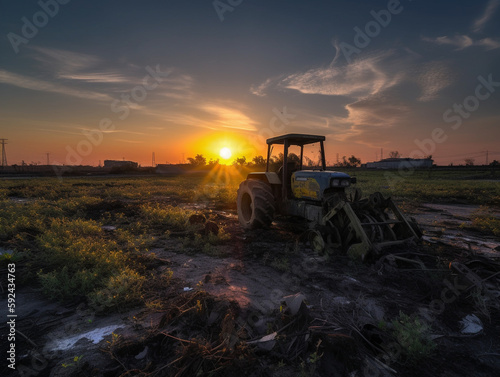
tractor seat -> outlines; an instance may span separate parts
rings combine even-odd
[[[290,161],[292,162],[287,162],[287,177],[284,178],[286,179],[285,183],[290,190],[287,191],[291,194],[291,182],[292,174],[297,171],[299,170],[299,165],[294,161]],[[281,180],[282,179],[283,167],[282,165],[278,170],[277,173]]]

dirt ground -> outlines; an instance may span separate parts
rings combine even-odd
[[[393,248],[371,257],[364,263],[355,262],[343,255],[319,256],[301,239],[302,225],[278,219],[270,230],[242,232],[234,210],[217,211],[208,207],[200,209],[208,217],[224,227],[232,238],[208,254],[184,245],[182,239],[174,236],[158,240],[150,251],[154,256],[149,266],[151,274],[164,274],[171,271],[171,280],[162,287],[154,287],[145,307],[103,316],[79,300],[65,305],[45,300],[34,287],[19,289],[17,296],[18,312],[16,342],[18,371],[12,372],[2,366],[1,375],[44,376],[201,376],[207,375],[284,376],[444,376],[500,376],[500,240],[468,228],[475,206],[424,204],[409,210],[425,232],[422,242]],[[409,338],[419,336],[426,329],[426,346],[433,348],[426,357],[421,357]],[[406,339],[394,323],[402,319],[401,313],[412,317],[413,328],[408,328]],[[0,308],[6,308],[6,294],[2,294]],[[0,327],[2,335],[9,330],[4,322]]]

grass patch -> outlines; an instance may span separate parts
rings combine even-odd
[[[175,207],[170,205],[164,206],[157,204],[148,204],[141,205],[140,210],[141,216],[146,224],[152,227],[165,227],[172,228],[176,230],[186,230],[189,225],[188,220],[191,215],[194,214],[194,211],[186,210],[179,207]]]
[[[500,219],[489,207],[485,206],[481,206],[480,209],[473,213],[472,223],[473,227],[479,229],[484,232],[492,234],[496,236],[500,236]]]
[[[436,347],[436,344],[430,339],[429,334],[430,329],[421,319],[414,315],[410,316],[400,311],[399,317],[396,320],[392,321],[393,329],[393,335],[397,340],[401,347],[401,353],[408,363],[413,364],[429,356]]]

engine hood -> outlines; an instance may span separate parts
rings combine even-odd
[[[329,188],[336,187],[340,189],[344,189],[349,186],[350,186],[352,179],[349,174],[333,171],[326,171],[302,170],[302,171],[293,172],[291,184],[292,192],[295,198],[300,198],[312,200],[322,200],[324,191]]]

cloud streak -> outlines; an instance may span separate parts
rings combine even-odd
[[[480,33],[487,23],[489,21],[500,4],[500,0],[490,0],[487,5],[485,10],[483,14],[473,22],[472,29],[475,33]]]
[[[59,75],[59,78],[72,80],[83,81],[91,83],[124,83],[130,81],[122,75],[115,73],[101,72],[99,73],[75,74],[63,74]]]
[[[342,96],[361,97],[368,95],[373,95],[396,84],[402,79],[403,73],[399,73],[395,75],[388,75],[380,66],[381,61],[388,57],[392,53],[388,52],[365,59],[362,59],[342,67],[338,67],[332,66],[324,68],[316,68],[303,73],[292,74],[281,81],[280,85],[287,89],[293,89],[305,94],[316,94]]]
[[[60,74],[65,74],[77,72],[96,66],[102,62],[102,60],[96,56],[64,50],[42,47],[30,47],[38,53],[34,57],[37,61],[50,68],[57,70]]]
[[[193,98],[194,94],[193,90],[194,82],[194,78],[189,75],[185,74],[176,74],[178,75],[171,74],[162,84],[165,89],[160,93],[161,96],[178,100],[189,100]]]
[[[417,83],[421,90],[419,101],[428,101],[436,98],[440,91],[452,83],[452,78],[448,68],[443,62],[429,62],[422,65],[419,56],[407,51],[400,55],[394,51],[374,53],[373,55],[339,67],[333,64],[328,67],[314,68],[304,72],[298,72],[273,81],[269,79],[257,86],[252,87],[256,95],[263,96],[272,89],[282,89],[296,90],[303,94],[315,94],[333,96],[342,96],[358,100],[377,95],[399,85],[407,83]]]
[[[96,101],[110,101],[113,99],[108,95],[92,91],[75,89],[69,87],[38,79],[13,73],[2,69],[0,69],[0,83],[12,85],[20,88],[38,91],[55,93],[84,99],[88,99]]]
[[[500,48],[500,42],[491,38],[486,38],[475,40],[470,37],[466,35],[456,35],[452,37],[447,36],[443,36],[435,38],[423,37],[422,40],[428,42],[439,45],[447,45],[456,47],[456,51],[464,50],[470,47],[483,47],[487,50],[491,50]]]
[[[241,111],[232,107],[216,104],[209,104],[201,105],[200,109],[211,115],[212,119],[211,123],[216,126],[225,128],[229,128],[248,131],[256,131],[255,122]]]

